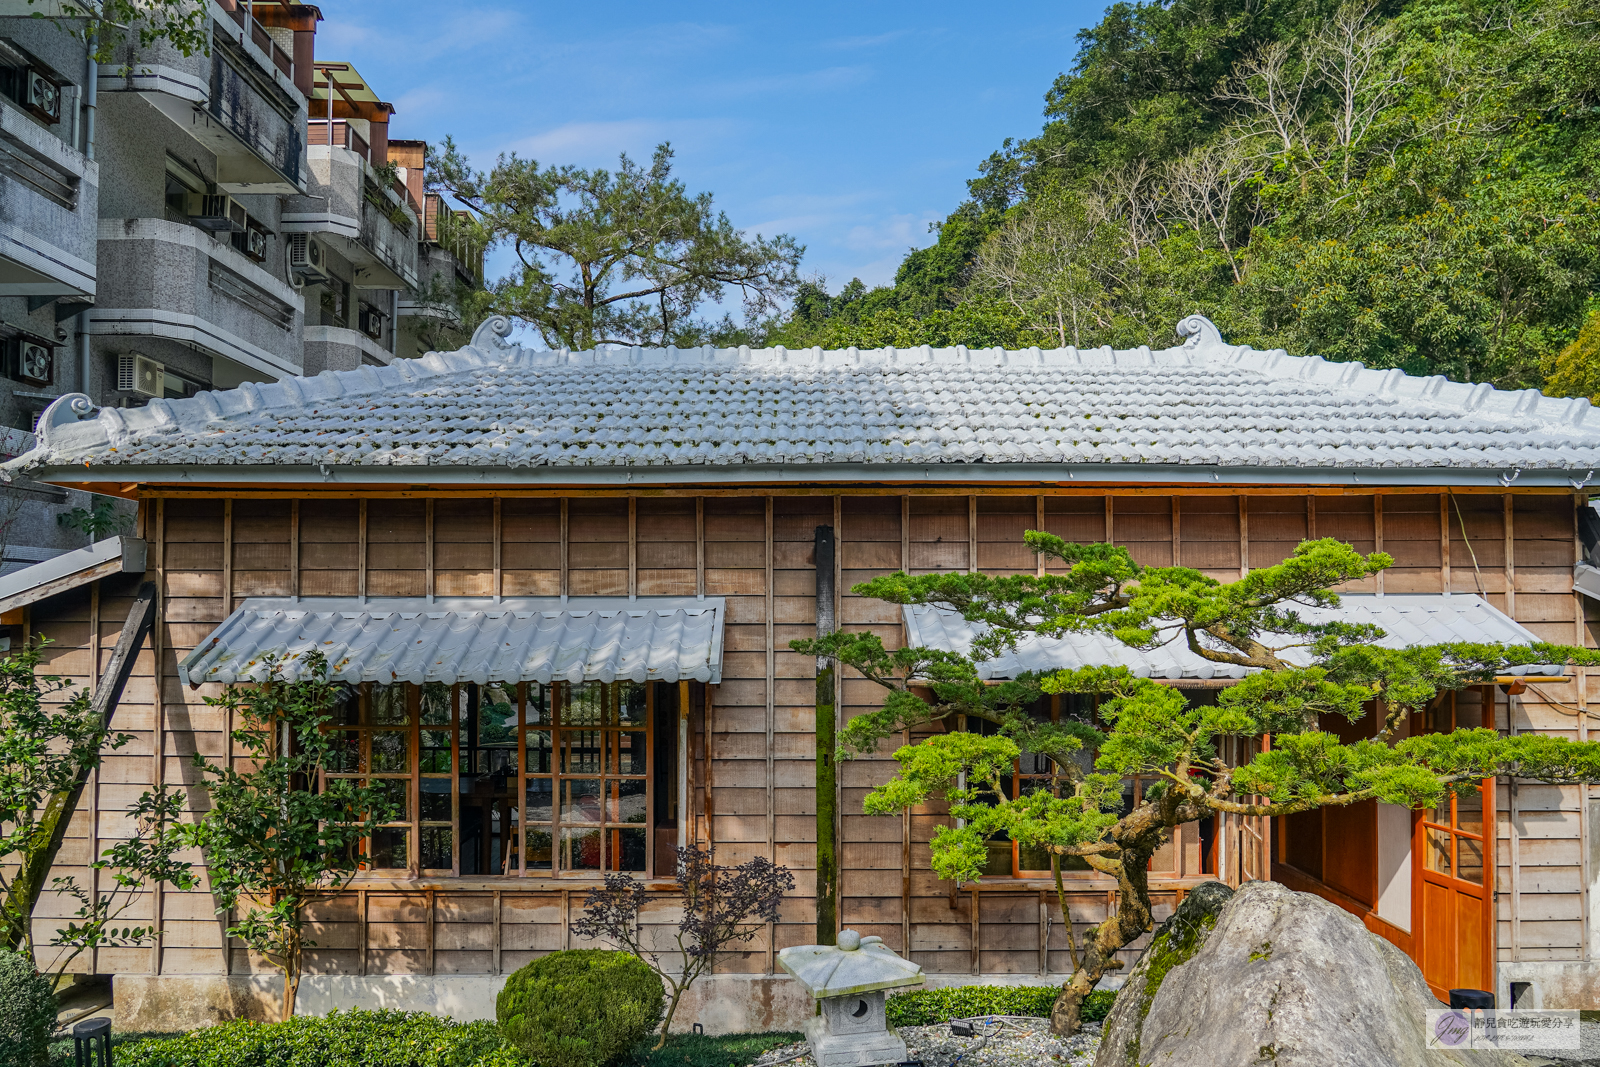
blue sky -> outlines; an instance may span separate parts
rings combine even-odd
[[[676,171],[692,193],[709,189],[737,227],[766,234],[789,233],[807,247],[803,272],[824,275],[833,291],[856,275],[870,284],[888,284],[907,249],[932,242],[927,227],[959,204],[978,163],[1007,136],[1028,136],[1040,128],[1043,94],[1075,53],[1075,32],[1099,18],[1104,2],[1013,3],[1000,12],[967,3],[649,4],[628,2],[561,4],[447,3],[419,0],[325,0],[317,58],[350,61],[397,112],[390,136],[438,141],[450,133],[480,167],[509,150],[548,163],[613,167],[619,151],[644,160],[662,139],[676,148]]]

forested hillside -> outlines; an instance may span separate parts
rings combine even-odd
[[[907,255],[891,288],[806,286],[770,342],[797,345],[1170,345],[1176,320],[1198,309],[1234,341],[1427,374],[1584,395],[1600,391],[1600,8],[1593,0],[1523,0],[1511,3],[1434,0],[1339,6],[1326,0],[1179,0],[1171,5],[1118,3],[1081,36],[1078,55],[1045,95],[1045,126],[1034,138],[1006,142],[982,164],[965,201],[942,222],[936,244]]]

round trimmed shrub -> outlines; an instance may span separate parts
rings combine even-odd
[[[36,972],[33,962],[26,955],[0,949],[0,1064],[33,1067],[47,1062],[50,1034],[56,1022],[57,1002],[49,981]]]
[[[661,980],[639,958],[624,952],[587,949],[553,952],[512,973],[497,999],[497,1019],[505,1038],[542,1067],[603,1067],[629,1051],[661,1022],[665,992]]]

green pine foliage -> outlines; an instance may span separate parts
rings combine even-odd
[[[297,1067],[533,1067],[528,1058],[505,1042],[494,1025],[485,1021],[461,1024],[426,1013],[351,1010],[334,1012],[325,1017],[297,1017],[284,1022],[266,1024],[240,1020],[203,1028],[171,1038],[128,1042],[117,1046],[113,1055],[117,1067]]]
[[[941,224],[935,245],[909,253],[892,286],[870,290],[855,281],[833,296],[815,282],[770,339],[789,346],[1171,344],[1175,321],[1194,310],[1211,316],[1231,341],[1462,379],[1590,396],[1596,389],[1580,368],[1553,365],[1600,301],[1600,38],[1593,30],[1591,6],[1572,0],[1513,0],[1491,14],[1474,0],[1182,0],[1112,4],[1099,24],[1080,33],[1078,54],[1045,95],[1045,126],[1036,136],[1006,143],[982,163],[965,202]]]
[[[1054,986],[1003,986],[970,985],[955,987],[920,989],[890,995],[885,1006],[890,1026],[928,1026],[959,1019],[991,1015],[1027,1016],[1048,1018],[1060,989]],[[1096,991],[1088,994],[1080,1017],[1086,1022],[1102,1021],[1109,1013],[1116,996],[1114,990]]]
[[[24,954],[0,949],[0,1063],[13,1067],[33,1067],[44,1064],[49,1049],[49,1036],[55,1025],[57,1003],[49,981],[37,973],[33,961]]]
[[[505,1038],[542,1067],[605,1067],[630,1051],[661,1021],[665,996],[662,980],[642,961],[630,953],[594,949],[559,951],[540,958],[511,974],[496,1001],[496,1015]]]

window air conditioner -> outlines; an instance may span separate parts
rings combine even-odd
[[[385,315],[379,311],[363,306],[359,313],[359,327],[362,332],[374,340],[382,340]]]
[[[17,369],[19,377],[34,384],[47,385],[52,382],[53,362],[53,352],[49,347],[22,339],[18,342],[17,355]]]
[[[329,276],[326,270],[324,249],[320,243],[303,233],[288,234],[289,267],[291,272],[301,283],[326,281]]]
[[[246,227],[248,217],[244,207],[225,194],[191,194],[185,196],[186,213],[195,226],[208,230],[242,232]]]
[[[267,245],[266,234],[261,230],[253,228],[246,233],[246,254],[258,262],[265,259],[267,252]]]
[[[137,354],[118,355],[118,375],[117,386],[120,391],[134,392],[153,397],[164,396],[164,365],[148,357]]]
[[[25,93],[24,102],[27,109],[37,117],[49,123],[59,122],[61,117],[61,90],[54,81],[37,69],[27,67],[23,72]]]

